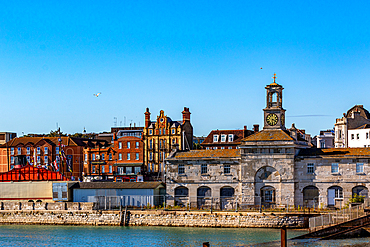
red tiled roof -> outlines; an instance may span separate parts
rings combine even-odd
[[[6,144],[4,144],[0,147],[15,147],[19,145],[25,145],[29,143],[34,145],[41,141],[44,141],[52,145],[59,145],[59,137],[18,137],[20,138],[15,138],[11,140]],[[105,141],[96,139],[87,139],[71,137],[60,137],[61,141],[61,145],[62,144],[66,146],[87,146],[91,142],[103,143],[107,143],[108,146],[110,144]]]
[[[240,150],[238,149],[220,149],[216,150],[193,150],[185,152],[178,152],[175,154],[175,158],[235,158],[240,157]]]
[[[312,149],[314,148],[300,150],[298,156],[311,156],[326,157],[341,158],[339,157],[366,156],[370,156],[370,148],[366,147],[367,148],[337,148],[317,149]]]
[[[242,141],[293,141],[294,139],[288,135],[285,131],[281,130],[263,130],[261,131],[256,133],[243,139]]]

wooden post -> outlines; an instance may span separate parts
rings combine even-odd
[[[210,247],[209,242],[204,242],[203,245],[203,247]]]
[[[281,247],[287,247],[287,235],[286,226],[284,225],[281,229]]]

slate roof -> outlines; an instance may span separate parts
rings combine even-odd
[[[240,150],[238,149],[219,149],[215,150],[194,150],[183,152],[178,152],[174,155],[176,159],[187,158],[235,158],[240,157]]]
[[[369,129],[370,128],[370,124],[365,124],[363,125],[356,128],[357,129]]]
[[[71,188],[76,189],[155,189],[159,187],[164,187],[164,183],[160,182],[79,182],[81,183],[77,183]]]
[[[305,149],[301,149],[298,155],[299,156],[312,156],[326,158],[349,158],[354,156],[358,157],[365,156],[370,156],[370,148],[366,147],[367,148],[331,148],[321,149],[313,148]]]
[[[294,141],[294,140],[287,132],[277,129],[279,130],[263,130],[261,131],[251,135],[241,140],[244,141]]]

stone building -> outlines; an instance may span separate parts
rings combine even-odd
[[[157,117],[156,121],[150,121],[150,115],[149,108],[146,109],[145,116],[145,125],[142,138],[144,143],[144,164],[147,171],[159,175],[158,176],[163,175],[164,159],[170,154],[172,146],[177,145],[180,150],[188,150],[192,149],[193,141],[193,128],[190,122],[190,114],[189,108],[184,107],[182,114],[183,118],[182,121],[174,121],[169,117],[165,115],[162,109]]]
[[[264,108],[264,126],[262,130],[243,139],[237,149],[184,151],[174,150],[167,159],[166,178],[167,192],[171,203],[180,205],[203,206],[213,205],[222,208],[228,208],[229,204],[236,203],[240,207],[245,207],[261,205],[268,207],[304,206],[311,207],[325,207],[330,206],[343,207],[354,194],[359,194],[368,197],[369,180],[366,175],[370,173],[370,168],[368,164],[370,148],[346,149],[316,149],[312,148],[304,133],[296,128],[293,124],[288,130],[285,126],[285,110],[282,106],[282,86],[277,84],[275,81],[266,87],[267,94],[266,108]]]

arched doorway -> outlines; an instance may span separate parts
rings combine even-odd
[[[184,187],[185,186],[182,186],[175,188],[175,205],[180,206],[186,206],[188,202],[189,204],[188,193],[188,188]]]
[[[206,186],[202,186],[197,189],[197,202],[198,208],[200,208],[206,206],[211,206],[212,200],[211,188],[210,188]]]
[[[313,186],[308,186],[303,189],[303,205],[306,207],[312,208],[316,208],[320,205],[318,205],[319,199],[319,190],[317,187]]]
[[[359,199],[355,202],[361,203],[364,202],[364,199],[368,198],[368,191],[367,187],[363,186],[357,186],[352,189],[352,198],[358,197],[357,198]]]
[[[328,207],[342,207],[343,197],[343,189],[339,186],[332,186],[328,188],[327,198],[328,200]]]
[[[222,211],[224,209],[229,210],[234,209],[236,205],[235,204],[236,202],[234,196],[235,192],[234,188],[227,186],[220,188],[220,197],[221,207]]]
[[[279,172],[274,168],[269,166],[266,166],[262,167],[256,172],[255,177],[255,205],[258,205],[263,204],[266,206],[271,206],[277,204],[276,199],[277,197],[275,188],[279,188],[278,187],[281,181],[281,177]]]

